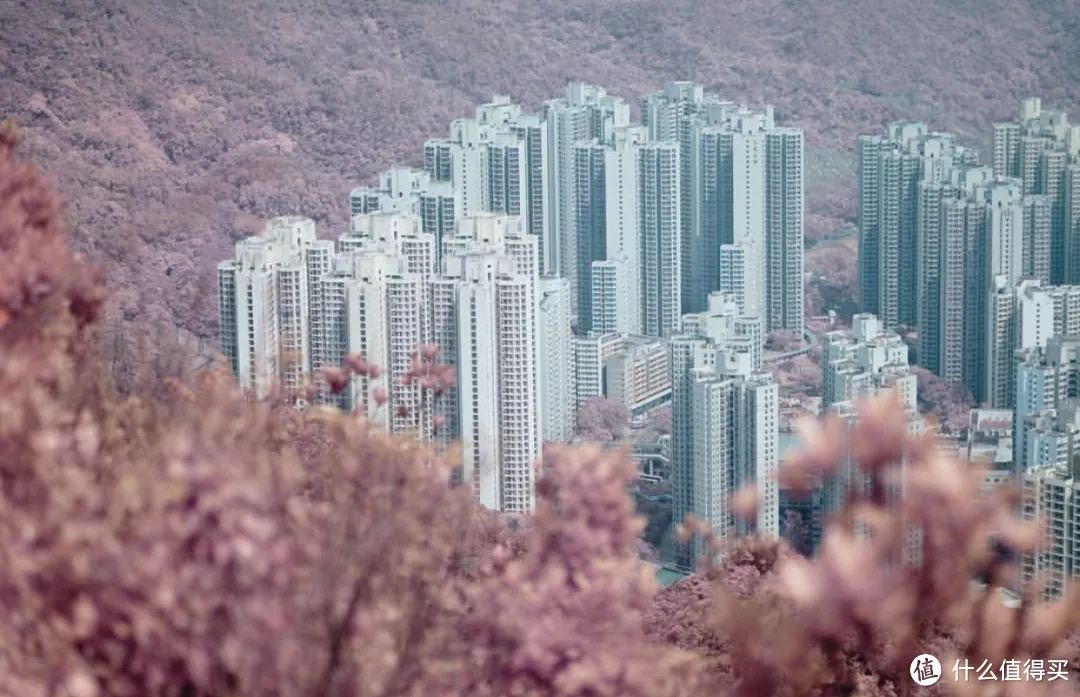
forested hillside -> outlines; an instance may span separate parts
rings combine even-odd
[[[394,161],[414,161],[424,138],[444,133],[448,120],[495,92],[506,92],[530,106],[559,93],[567,78],[596,82],[632,100],[669,79],[696,79],[730,97],[774,102],[782,119],[805,127],[810,149],[808,234],[821,235],[851,216],[850,152],[855,135],[894,117],[913,116],[971,135],[1012,112],[1020,97],[1037,93],[1048,104],[1075,109],[1080,101],[1080,5],[1053,2],[888,0],[824,3],[793,0],[636,2],[623,0],[487,2],[483,0],[363,2],[334,0],[224,2],[165,0],[27,0],[0,3],[0,111],[21,125],[27,152],[54,178],[71,206],[67,212],[79,248],[105,264],[111,289],[110,326],[146,327],[176,324],[204,336],[214,335],[214,267],[238,237],[258,228],[262,216],[296,212],[312,215],[332,235],[344,225],[346,190]]]

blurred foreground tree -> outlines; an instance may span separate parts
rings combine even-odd
[[[938,656],[945,672],[930,694],[989,695],[1072,694],[1080,672],[1077,648],[1071,639],[1080,621],[1076,590],[1056,602],[1042,602],[1039,582],[1021,585],[1017,559],[1040,544],[1039,525],[1015,517],[1016,491],[1004,487],[979,496],[984,472],[957,462],[936,450],[933,435],[911,437],[899,401],[892,395],[863,402],[859,410],[859,426],[851,432],[836,418],[800,423],[805,448],[782,466],[779,482],[788,492],[809,491],[831,477],[849,478],[848,503],[828,524],[818,557],[808,560],[781,544],[746,541],[718,556],[705,555],[698,580],[662,591],[649,618],[649,634],[710,658],[707,670],[728,694],[750,696],[782,694],[905,695],[915,686],[908,673],[912,659],[925,652]],[[1057,665],[1068,680],[1014,682],[953,680],[953,665],[991,666],[998,675],[1004,660]],[[691,520],[685,533],[708,529]],[[1015,603],[1005,603],[1006,594],[1019,589]],[[753,516],[752,506],[736,510],[742,516]],[[740,493],[732,503],[754,500]]]

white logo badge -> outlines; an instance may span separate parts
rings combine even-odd
[[[928,654],[921,654],[911,662],[909,671],[914,682],[921,686],[927,686],[934,685],[941,678],[941,665],[939,661],[935,656]]]

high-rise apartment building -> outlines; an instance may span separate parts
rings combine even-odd
[[[775,388],[760,371],[764,334],[772,328],[802,329],[803,140],[801,131],[776,126],[771,106],[758,111],[720,99],[692,82],[671,83],[643,101],[642,124],[631,125],[629,104],[597,87],[572,81],[561,98],[545,102],[540,114],[529,114],[503,94],[477,106],[474,114],[451,121],[448,135],[425,142],[423,168],[393,167],[349,193],[349,228],[334,241],[316,239],[311,221],[277,218],[263,236],[240,243],[236,259],[219,266],[222,347],[244,385],[262,396],[279,386],[299,396],[312,381],[317,402],[363,411],[388,429],[441,443],[460,439],[464,452],[460,478],[486,506],[518,511],[532,507],[532,467],[543,441],[571,439],[576,409],[583,396],[602,394],[621,400],[637,415],[670,399],[667,339],[675,335],[710,346],[701,368],[700,409],[728,408],[738,426],[729,455],[703,441],[704,460],[729,463],[728,484],[751,479],[775,457],[768,435],[775,426]],[[435,344],[458,372],[459,383],[434,403],[406,379],[421,344]],[[343,391],[331,392],[324,373],[358,352],[385,370],[383,376],[354,375]]]
[[[608,95],[603,88],[578,82],[570,82],[563,97],[545,102],[543,116],[547,131],[546,142],[548,157],[547,171],[549,199],[547,203],[547,226],[548,236],[544,244],[544,269],[568,278],[574,288],[578,287],[578,268],[577,196],[576,147],[579,143],[599,142],[604,144],[610,141],[615,128],[629,125],[629,105],[622,99]],[[580,312],[575,298],[575,314]]]
[[[448,139],[431,139],[425,142],[424,151],[424,168],[429,174],[432,181],[445,182],[450,182],[452,175],[451,144]]]
[[[680,335],[702,337],[720,337],[726,350],[736,353],[744,353],[748,355],[749,364],[753,370],[761,370],[763,363],[763,348],[765,337],[764,324],[760,318],[744,315],[739,307],[737,299],[733,293],[716,292],[709,294],[707,309],[703,312],[684,315],[681,322]]]
[[[678,142],[680,154],[680,230],[682,265],[681,292],[683,313],[705,310],[708,293],[720,290],[738,293],[743,313],[762,316],[766,330],[785,328],[802,332],[803,314],[804,143],[801,129],[776,126],[771,105],[757,111],[705,91],[702,86],[687,82],[672,82],[642,100],[642,119],[652,140]]]
[[[1033,467],[1054,463],[1056,459],[1047,455],[1045,449],[1049,441],[1044,440],[1034,441],[1031,435],[1034,430],[1054,430],[1058,411],[1062,412],[1069,402],[1080,397],[1080,336],[1050,336],[1044,347],[1034,346],[1018,352],[1016,361],[1013,436],[1013,461],[1018,479]]]
[[[827,520],[844,509],[854,492],[869,494],[875,474],[860,468],[849,438],[844,438],[844,452],[838,465],[833,472],[826,477],[812,499],[809,547],[816,552],[822,540],[822,534]],[[892,464],[896,466],[895,477],[891,474],[881,483],[887,505],[898,505],[905,493],[907,482],[907,462],[909,454],[905,452],[901,456],[900,461]],[[897,564],[917,566],[922,562],[921,530],[916,526],[904,523],[905,535],[905,544],[896,558],[890,561]],[[829,413],[840,421],[849,432],[858,428],[860,416],[858,401],[845,400],[832,403],[828,408]],[[914,407],[915,397],[901,394],[905,409],[906,433],[913,438],[918,438],[925,432],[926,422]],[[860,536],[869,535],[869,530],[860,523],[853,521],[851,531]]]
[[[445,198],[452,192],[454,199],[454,218],[488,212],[519,216],[527,233],[536,236],[543,255],[551,237],[547,208],[551,197],[546,122],[540,116],[526,113],[506,95],[495,95],[491,101],[477,106],[473,118],[458,118],[451,123],[449,138],[430,140],[425,144],[425,169],[430,176],[429,196],[441,195],[443,211],[449,211]],[[437,218],[432,214],[430,222],[425,218],[425,229],[434,232]],[[444,225],[440,228],[444,235],[449,228]],[[450,216],[443,212],[441,219],[446,220]]]
[[[1080,548],[1076,541],[1080,535],[1080,412],[1075,402],[1045,417],[1045,423],[1030,435],[1031,449],[1046,457],[1043,463],[1032,467],[1023,474],[1023,514],[1026,519],[1039,521],[1043,528],[1043,539],[1034,551],[1023,556],[1022,563],[1022,578],[1025,583],[1043,583],[1045,598],[1060,598],[1080,574]]]
[[[313,355],[312,370],[341,366],[348,354],[360,354],[384,371],[386,378],[374,380],[365,375],[354,375],[346,389],[335,395],[322,384],[318,400],[345,410],[359,409],[392,431],[428,440],[432,437],[431,407],[421,404],[421,396],[415,385],[402,384],[402,378],[411,368],[413,353],[430,340],[430,316],[427,287],[435,272],[435,237],[422,231],[418,217],[411,214],[381,212],[355,215],[351,220],[349,232],[338,237],[337,253],[324,273],[312,286],[318,292],[311,295],[312,314],[319,319],[309,327],[313,342],[320,349]],[[385,390],[385,404],[376,396]]]
[[[527,186],[529,181],[527,144],[519,134],[507,128],[501,128],[472,119],[455,119],[451,125],[451,181],[461,197],[461,215],[466,216],[484,212],[496,212],[519,216],[530,209]]]
[[[432,235],[435,241],[437,267],[441,265],[443,241],[453,235],[457,219],[461,216],[460,199],[449,181],[432,181],[418,194],[417,211],[423,232]]]
[[[759,359],[761,320],[741,320],[734,314],[735,300],[730,295],[718,293],[709,296],[709,310],[698,315],[688,315],[682,326],[685,332],[672,338],[669,363],[672,383],[674,521],[682,522],[690,513],[708,522],[720,543],[730,539],[731,530],[737,535],[754,531],[769,537],[779,535],[777,484],[774,477],[777,464],[778,416],[778,388],[771,375],[754,364]],[[728,507],[732,495],[748,484],[756,484],[760,497],[755,521],[737,520]],[[675,563],[690,568],[700,550],[700,544],[677,548]]]
[[[993,167],[996,175],[1020,180],[1024,194],[1044,195],[1049,209],[1049,244],[1051,264],[1049,281],[1056,283],[1080,284],[1080,188],[1080,126],[1070,124],[1065,111],[1044,110],[1038,97],[1022,100],[1017,118],[1011,122],[996,123],[993,127]]]
[[[530,511],[534,503],[535,463],[540,454],[542,395],[538,333],[539,240],[525,231],[518,217],[483,213],[460,220],[456,237],[446,242],[443,273],[432,282],[433,335],[458,373],[457,387],[451,391],[450,409],[442,414],[463,447],[461,478],[483,505],[499,510],[518,512]]]
[[[804,165],[804,136],[801,129],[790,127],[779,127],[768,130],[765,137],[766,197],[765,219],[766,305],[764,314],[767,330],[786,329],[801,333],[804,325]]]
[[[627,320],[620,321],[619,311],[621,306],[626,306],[625,296],[620,297],[618,282],[619,264],[614,261],[593,261],[590,271],[591,280],[590,305],[591,315],[588,323],[589,333],[605,334],[614,333],[627,326]]]
[[[642,332],[647,335],[666,337],[671,335],[678,329],[681,313],[681,241],[679,151],[677,144],[672,142],[650,142],[641,146],[639,155],[640,247],[640,268],[642,287]]]
[[[410,370],[413,355],[428,338],[426,286],[424,277],[407,269],[405,257],[391,245],[373,244],[352,252],[337,255],[330,273],[322,278],[323,296],[324,335],[327,339],[326,367],[340,366],[349,354],[359,354],[385,371],[385,379],[373,379],[367,375],[353,375],[347,388],[338,395],[324,393],[323,400],[347,410],[360,409],[374,422],[382,424],[392,432],[410,435],[427,442],[432,436],[431,411],[422,402],[422,395],[416,385],[402,383],[402,377]],[[387,401],[380,405],[379,390],[387,391]]]
[[[598,306],[602,311],[603,325],[592,325],[592,331],[637,334],[642,332],[642,306],[643,298],[641,249],[642,245],[642,188],[639,174],[641,145],[645,142],[644,128],[638,126],[613,129],[611,145],[605,149],[604,162],[605,220],[605,259],[594,263],[594,273],[601,274],[599,279],[594,278],[594,297],[591,301],[595,318]]]
[[[1032,203],[1022,194],[1020,182],[1016,180],[999,180],[985,186],[976,187],[968,206],[975,214],[973,232],[981,238],[979,248],[968,253],[969,273],[969,333],[967,355],[976,368],[965,375],[965,382],[978,402],[1000,408],[1010,408],[1013,402],[1014,390],[1014,353],[1018,347],[1016,330],[1017,286],[1025,277],[1025,261],[1029,270],[1033,266],[1025,252],[1037,246],[1045,246],[1045,236],[1041,241],[1034,238],[1047,230],[1044,226],[1025,227],[1025,220],[1030,218],[1026,210]],[[1041,282],[1046,282],[1046,277],[1033,277]],[[1034,205],[1041,205],[1037,198]]]
[[[312,349],[308,328],[311,314],[308,289],[312,271],[326,263],[330,243],[316,239],[314,220],[296,216],[276,218],[269,221],[262,235],[249,237],[236,244],[236,259],[218,265],[218,291],[221,344],[241,387],[260,397],[268,396],[275,387],[294,395],[302,386],[311,367]]]
[[[592,276],[593,264],[607,260],[607,226],[606,219],[607,207],[605,191],[606,180],[605,165],[607,146],[594,140],[590,142],[578,142],[574,147],[574,194],[575,202],[574,221],[576,267],[574,278],[579,331],[587,332],[592,330],[593,309],[592,304],[593,282]]]
[[[448,143],[446,152],[447,162],[446,179],[437,179],[430,169],[392,168],[380,173],[378,185],[373,187],[355,187],[349,194],[350,216],[365,215],[382,212],[419,216],[422,231],[435,237],[436,260],[441,258],[442,239],[452,234],[457,218],[462,215],[462,199],[460,191],[454,188],[450,180],[450,152]]]
[[[1013,397],[1012,355],[1015,348],[1016,284],[1026,278],[1049,282],[1051,273],[1051,207],[1047,196],[1028,192],[1021,178],[979,164],[973,150],[957,145],[952,133],[931,133],[923,123],[896,122],[889,125],[884,136],[862,136],[859,141],[859,182],[860,292],[864,311],[877,313],[886,328],[915,326],[918,337],[918,362],[948,381],[964,383],[979,404],[1008,409]],[[1008,135],[999,129],[998,149],[1007,148]]]
[[[887,328],[915,325],[917,312],[917,280],[919,252],[916,227],[919,184],[939,182],[953,158],[957,156],[954,135],[945,133],[929,133],[925,124],[916,122],[895,122],[888,125],[885,136],[860,136],[858,146],[858,219],[860,266],[860,300],[863,311],[877,315]]]
[[[736,293],[741,311],[749,315],[765,317],[767,288],[766,159],[765,129],[771,129],[770,113],[755,113],[743,109],[732,113],[722,112],[728,120],[719,124],[709,123],[699,117],[691,127],[690,156],[695,162],[691,187],[696,191],[691,243],[686,246],[692,258],[688,271],[693,278],[686,285],[688,296],[685,300],[693,307],[700,307],[710,292],[717,290]]]
[[[692,125],[708,100],[715,100],[711,94],[707,96],[702,85],[686,81],[674,81],[666,84],[657,92],[641,98],[642,121],[650,140],[679,143],[680,157],[679,179],[681,183],[679,204],[681,257],[684,261],[681,276],[680,301],[683,312],[695,312],[704,308],[705,297],[709,291],[695,283],[702,274],[696,272],[704,265],[704,260],[694,255],[696,238],[694,228],[697,191],[693,184],[696,174],[694,169]]]
[[[545,442],[569,442],[573,437],[576,418],[576,401],[574,391],[574,357],[573,336],[571,328],[572,314],[569,281],[557,276],[544,276],[539,279],[538,301],[539,305],[537,337],[539,350],[542,437]]]
[[[851,329],[830,332],[822,339],[823,405],[831,415],[838,416],[848,429],[854,429],[858,423],[860,402],[868,398],[892,393],[896,395],[906,415],[908,430],[912,435],[919,435],[926,426],[918,413],[917,378],[908,364],[908,344],[895,332],[885,328],[880,319],[869,313],[853,315]],[[852,453],[847,451],[835,472],[823,479],[803,511],[809,538],[804,541],[811,550],[817,550],[826,519],[843,508],[852,489],[865,489],[870,483],[869,475],[859,469]],[[902,480],[888,484],[887,493],[894,498],[902,495],[903,484]],[[915,558],[915,531],[905,556],[909,561]]]
[[[353,215],[349,231],[336,242],[316,239],[313,222],[302,218],[272,219],[262,237],[245,239],[237,246],[237,259],[219,265],[219,296],[223,347],[242,385],[263,397],[276,386],[298,392],[310,378],[316,383],[318,400],[348,410],[359,409],[392,432],[407,434],[426,441],[460,439],[464,450],[460,478],[486,507],[525,512],[533,506],[534,464],[539,455],[543,427],[552,439],[570,440],[573,420],[572,354],[568,290],[563,279],[539,277],[538,237],[525,232],[519,217],[485,213],[458,219],[452,236],[443,239],[444,255],[441,271],[436,258],[436,239],[414,213],[380,211]],[[458,372],[458,385],[438,400],[407,379],[421,345],[434,342]],[[333,394],[321,379],[320,369],[340,367],[352,353],[383,369],[381,375],[354,374],[345,389]]]
[[[432,181],[428,171],[404,167],[394,167],[380,173],[378,185],[373,187],[357,187],[351,190],[349,196],[350,215],[364,214],[378,212],[417,213],[418,197]]]
[[[878,318],[870,314],[863,313],[853,316],[851,329],[829,332],[823,339],[822,367],[823,375],[823,407],[839,402],[856,402],[867,397],[895,390],[905,408],[913,411],[917,410],[917,380],[908,363],[908,346],[900,336],[891,330],[886,330]]]

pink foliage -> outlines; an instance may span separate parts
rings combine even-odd
[[[600,441],[616,441],[622,436],[629,420],[629,412],[625,405],[615,400],[604,397],[594,397],[587,400],[578,411],[577,422],[577,435],[589,440]]]
[[[766,347],[771,350],[784,352],[797,348],[801,345],[802,341],[801,332],[788,329],[779,329],[768,333]]]
[[[918,387],[918,395],[921,411],[931,414],[945,433],[960,434],[969,424],[970,410],[975,407],[974,401],[969,391],[962,384],[950,384],[928,370],[920,366],[913,366],[913,372],[917,375]]]
[[[646,425],[658,435],[670,435],[672,431],[672,410],[670,405],[666,405],[653,410],[649,413]]]

